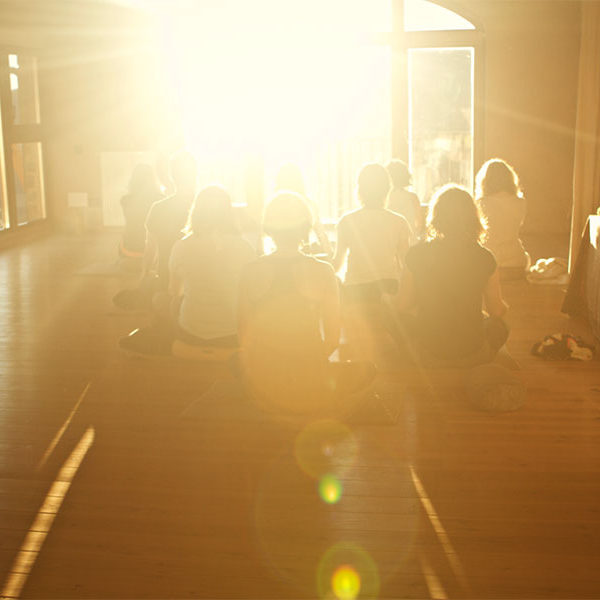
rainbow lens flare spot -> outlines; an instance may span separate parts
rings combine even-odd
[[[336,599],[343,600],[354,600],[358,595],[360,591],[360,577],[356,570],[350,565],[342,565],[336,569],[332,576],[331,583],[332,589]]]
[[[351,600],[360,597],[376,599],[379,595],[380,583],[378,568],[373,559],[364,548],[353,542],[347,541],[337,543],[326,551],[320,560],[317,572],[317,585],[318,597],[324,600]]]
[[[319,494],[322,500],[328,504],[335,504],[340,500],[343,490],[342,485],[337,478],[332,475],[324,475],[319,482]]]
[[[294,446],[294,453],[298,466],[309,476],[319,479],[331,473],[342,474],[350,470],[356,461],[359,450],[358,440],[354,434],[346,425],[330,419],[325,419],[310,423],[297,436]]]

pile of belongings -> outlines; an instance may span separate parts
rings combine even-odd
[[[569,279],[568,268],[568,262],[565,258],[554,257],[546,259],[539,259],[530,269],[526,279],[531,283],[538,284],[547,284],[562,285],[568,283]]]
[[[565,333],[556,333],[551,335],[545,336],[543,340],[534,344],[531,350],[531,354],[547,360],[564,360],[568,359],[585,360],[592,360],[594,353],[594,347],[584,342],[581,338]]]

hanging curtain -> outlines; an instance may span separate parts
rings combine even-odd
[[[588,216],[595,213],[600,204],[600,2],[594,0],[581,3],[582,15],[577,114],[576,123],[575,151],[573,185],[573,202],[569,262],[569,270],[573,268]]]

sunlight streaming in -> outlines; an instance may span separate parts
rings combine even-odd
[[[41,470],[44,466],[61,439],[71,422],[73,417],[76,413],[80,405],[90,388],[91,382],[88,383],[65,421],[57,433],[52,440],[41,459],[36,467],[36,471]]]
[[[421,503],[438,538],[454,573],[463,588],[468,591],[470,587],[465,572],[459,557],[445,529],[433,504],[426,491],[420,478],[419,478],[413,465],[409,465],[412,480],[420,499]]]
[[[57,515],[74,477],[87,453],[94,441],[95,433],[94,427],[90,427],[85,432],[72,452],[63,465],[51,487],[29,530],[13,563],[6,581],[0,593],[0,597],[15,598],[19,597]]]

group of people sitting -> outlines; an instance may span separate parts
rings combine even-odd
[[[156,201],[157,190],[146,167],[147,182],[139,187],[148,197],[135,206],[135,173],[129,194],[122,201],[127,224],[120,252],[126,257],[137,251],[143,263],[143,281],[148,281],[155,321],[151,328],[136,330],[119,342],[127,352],[167,354],[174,343],[228,356],[234,372],[249,396],[264,409],[306,414],[339,414],[351,410],[353,400],[375,377],[376,367],[370,360],[332,360],[348,315],[360,315],[368,322],[374,314],[398,348],[401,359],[427,366],[467,367],[491,362],[510,333],[503,317],[508,307],[501,294],[501,270],[526,270],[530,261],[517,235],[525,214],[525,204],[514,169],[500,159],[489,160],[478,173],[476,201],[465,188],[450,183],[437,191],[431,200],[426,223],[417,196],[409,190],[410,177],[406,164],[394,160],[386,167],[376,163],[364,165],[357,177],[357,193],[361,207],[343,216],[336,226],[336,244],[332,244],[305,194],[297,169],[287,166],[278,177],[277,190],[264,209],[262,233],[271,239],[275,250],[265,255],[243,235],[229,194],[220,186],[208,186],[195,195],[196,166],[193,157],[184,153],[174,156],[170,169],[176,189],[173,195]],[[310,245],[311,230],[318,241]]]

